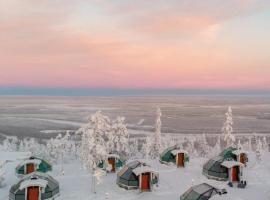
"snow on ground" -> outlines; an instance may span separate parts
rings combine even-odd
[[[3,162],[7,162],[19,160],[22,160],[31,156],[31,153],[29,152],[6,152],[0,151],[0,163],[1,161]]]
[[[116,184],[116,174],[107,174],[106,176],[102,177],[100,182],[97,186],[97,193],[95,194],[91,193],[91,177],[82,167],[79,161],[75,161],[64,165],[65,175],[61,175],[60,165],[54,166],[54,170],[50,174],[59,181],[61,195],[58,199],[63,200],[105,200],[107,195],[112,200],[133,200],[137,199],[144,200],[165,200],[175,200],[179,199],[180,195],[186,191],[193,183],[198,184],[203,182],[207,182],[213,185],[226,188],[228,192],[228,195],[217,196],[213,199],[232,200],[270,200],[270,154],[268,154],[263,156],[262,162],[258,163],[254,161],[254,155],[249,156],[251,161],[248,167],[244,171],[248,184],[246,189],[231,188],[227,186],[226,182],[220,182],[206,179],[202,174],[202,166],[207,159],[203,158],[193,158],[186,168],[177,168],[173,165],[171,166],[163,165],[156,161],[149,162],[152,166],[160,172],[160,181],[158,187],[155,188],[153,192],[140,193],[139,190],[134,190],[130,191],[120,188]],[[16,165],[20,162],[12,162],[14,163],[9,163],[5,166],[6,170],[5,179],[6,177],[5,187],[0,188],[0,200],[4,200],[8,199],[8,193],[11,186],[19,180],[14,173]]]

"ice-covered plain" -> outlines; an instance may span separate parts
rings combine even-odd
[[[234,114],[234,129],[236,134],[242,134],[255,132],[259,134],[270,134],[270,97],[254,96],[176,96],[160,97],[156,96],[148,97],[144,96],[122,97],[25,97],[0,97],[0,134],[9,136],[13,135],[21,137],[28,136],[40,138],[49,138],[64,130],[76,130],[82,124],[86,122],[89,116],[98,110],[100,110],[111,118],[118,116],[124,116],[130,130],[137,130],[152,131],[154,122],[155,111],[158,106],[162,109],[162,132],[180,134],[219,134],[224,117],[224,113],[228,106],[232,106]]]

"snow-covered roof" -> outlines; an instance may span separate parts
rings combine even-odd
[[[143,167],[138,167],[133,170],[133,173],[137,176],[143,173],[150,172],[155,174],[159,174],[157,173],[159,172],[154,169],[148,166],[141,166]]]
[[[48,183],[49,182],[43,179],[28,179],[30,180],[25,180],[22,182],[21,183],[19,188],[20,190],[33,186],[38,186],[44,188],[47,186]]]
[[[17,167],[17,168],[28,164],[34,164],[39,165],[41,162],[41,160],[37,159],[28,159],[20,163]]]
[[[188,152],[184,150],[178,149],[174,149],[176,150],[172,150],[171,153],[174,155],[176,155],[180,153],[188,154]]]
[[[110,158],[115,158],[120,159],[120,156],[116,154],[108,154],[107,157]]]
[[[126,160],[126,165],[130,164],[128,163],[133,163],[135,161],[143,164],[148,165],[148,162],[144,159],[132,159],[127,161]]]
[[[0,161],[5,161],[9,162],[18,160],[22,160],[30,157],[31,155],[31,153],[29,152],[8,152],[0,151]]]
[[[248,152],[240,149],[238,150],[236,150],[232,152],[233,154],[239,156],[237,155],[244,154],[248,154]]]
[[[235,166],[239,166],[243,167],[245,165],[243,163],[235,161],[223,161],[225,162],[221,163],[221,165],[227,168],[231,168]]]

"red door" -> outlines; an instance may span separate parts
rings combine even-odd
[[[238,176],[239,172],[239,168],[236,166],[232,168],[232,181],[234,182],[238,182],[239,180],[239,174]]]
[[[115,172],[116,171],[115,166],[115,158],[108,158],[108,163],[111,165],[112,169],[111,167],[111,172]]]
[[[27,200],[39,200],[39,187],[28,187],[27,194]]]
[[[184,167],[184,153],[179,153],[178,156],[178,164],[177,162],[178,166],[179,167]]]
[[[34,172],[34,165],[32,162],[31,164],[27,164],[26,169],[27,169],[26,172],[28,174]]]
[[[142,180],[141,185],[141,190],[150,190],[150,173],[144,173],[140,176],[142,176],[141,182]]]

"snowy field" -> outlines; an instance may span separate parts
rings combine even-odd
[[[58,163],[53,166],[53,171],[49,173],[60,183],[60,200],[101,200],[105,199],[120,200],[133,200],[137,199],[146,200],[154,199],[159,200],[177,200],[190,186],[206,182],[216,186],[228,189],[228,195],[217,196],[213,199],[232,200],[270,200],[270,154],[269,150],[270,132],[270,98],[242,98],[184,97],[161,97],[149,98],[143,97],[107,98],[43,97],[25,97],[19,98],[5,97],[0,99],[0,143],[2,139],[2,151],[28,151]],[[129,157],[149,158],[151,149],[157,142],[163,149],[176,144],[181,144],[190,154],[190,162],[186,168],[177,168],[173,166],[163,165],[156,161],[149,161],[148,164],[158,171],[160,179],[157,187],[151,192],[142,193],[138,190],[129,191],[118,187],[116,183],[116,174],[108,174],[102,177],[99,181],[96,194],[91,193],[91,175],[81,166],[83,161],[85,165],[100,161],[101,156],[117,150],[122,151]],[[224,182],[218,182],[206,179],[202,174],[202,166],[216,151],[216,146],[221,147],[219,141],[223,122],[226,132],[225,136],[232,136],[231,132],[233,127],[235,137],[225,137],[227,146],[235,145],[242,146],[244,150],[250,150],[248,167],[244,170],[244,178],[248,184],[245,189],[231,188]],[[6,163],[4,167],[4,187],[0,188],[0,200],[8,200],[9,188],[19,180],[15,175],[15,168],[20,161]],[[73,135],[74,131],[89,121],[87,126],[80,128],[81,142],[78,143],[78,135]],[[61,174],[60,157],[65,161],[64,167],[65,175]],[[74,130],[64,135],[60,135],[50,140],[44,140],[55,136],[68,130]],[[91,131],[97,124],[102,124],[95,133]],[[122,117],[115,121],[116,116],[126,116],[125,124]],[[233,112],[233,124],[231,110],[228,105],[232,106]],[[158,112],[157,107],[161,108],[162,114]],[[258,152],[262,159],[258,162]],[[156,139],[151,140],[153,132]],[[104,141],[97,145],[95,141]],[[92,116],[98,110],[102,110],[102,113],[98,112]],[[224,120],[227,109],[226,122]],[[79,156],[82,160],[75,160]],[[92,115],[91,119],[86,117]],[[233,143],[229,143],[231,138]]]
[[[91,199],[102,200],[106,199],[117,200],[133,200],[137,199],[144,200],[175,200],[179,199],[180,195],[188,189],[193,183],[198,184],[203,182],[207,182],[213,185],[227,188],[228,194],[221,196],[217,196],[213,199],[228,200],[270,200],[270,154],[265,152],[260,163],[255,162],[255,155],[251,154],[250,157],[250,161],[247,168],[245,168],[244,175],[248,183],[247,188],[243,189],[231,188],[227,186],[226,182],[211,181],[205,178],[201,173],[203,163],[208,159],[204,158],[191,158],[190,162],[186,168],[177,168],[174,166],[163,165],[158,162],[152,161],[148,163],[158,170],[160,174],[160,179],[158,187],[155,188],[153,192],[146,192],[142,193],[138,190],[134,190],[130,191],[120,188],[116,184],[116,174],[108,174],[102,177],[97,187],[97,193],[95,194],[91,193],[91,178],[87,172],[81,168],[81,164],[77,161],[64,164],[65,175],[61,175],[59,165],[54,166],[54,170],[50,174],[58,180],[60,184],[60,191],[61,195],[58,200],[87,200]],[[10,187],[19,180],[15,175],[14,170],[18,162],[6,164],[5,187],[0,188],[0,200],[7,200]]]
[[[125,116],[128,130],[135,130],[152,132],[154,123],[156,108],[160,107],[162,111],[162,132],[180,134],[200,134],[204,133],[209,134],[220,133],[220,128],[223,123],[225,110],[232,105],[234,116],[234,126],[235,134],[246,133],[270,134],[270,97],[250,96],[252,97],[244,96],[241,97],[225,96],[216,97],[212,96],[189,96],[137,97],[132,97],[0,97],[0,141],[3,136],[12,136],[24,137],[49,138],[64,130],[77,130],[82,124],[87,122],[87,117],[101,109],[103,113],[113,119],[118,116]]]

